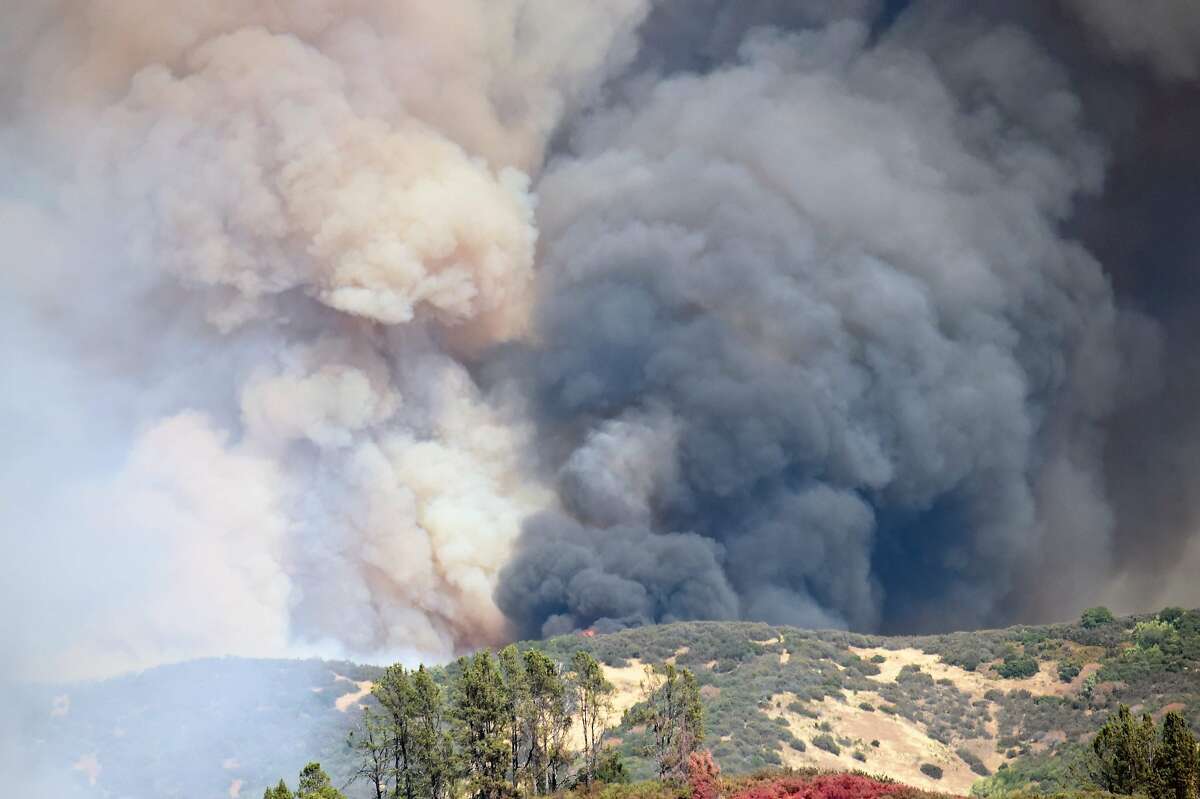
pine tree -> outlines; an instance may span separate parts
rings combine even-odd
[[[1111,793],[1128,795],[1147,792],[1153,781],[1153,763],[1155,736],[1153,720],[1147,715],[1140,721],[1134,719],[1128,707],[1121,705],[1116,716],[1109,718],[1097,734],[1092,744],[1094,755],[1092,779],[1101,788]]]
[[[530,714],[530,699],[528,678],[523,657],[515,645],[509,645],[500,652],[498,657],[504,681],[507,722],[509,730],[509,745],[510,749],[509,778],[514,792],[526,779],[527,769],[524,762],[529,750],[529,742],[526,732],[529,726],[526,721]]]
[[[344,795],[333,787],[329,777],[316,762],[309,762],[300,773],[298,787],[295,799],[345,799]]]
[[[1197,742],[1185,718],[1177,712],[1170,712],[1163,720],[1160,740],[1153,757],[1154,784],[1150,786],[1149,794],[1156,799],[1197,799],[1198,783],[1198,765],[1200,758],[1197,749]]]
[[[495,658],[486,650],[475,654],[472,658],[460,658],[457,663],[459,673],[454,688],[452,709],[455,725],[455,736],[463,758],[470,791],[477,799],[495,799],[511,791],[506,779],[510,752],[507,711],[503,678]]]
[[[704,713],[698,681],[690,670],[682,669],[680,673],[680,694],[681,700],[679,730],[676,756],[681,768],[686,769],[691,754],[697,750],[704,738]]]
[[[612,696],[615,687],[606,679],[599,662],[589,653],[579,649],[571,660],[570,683],[575,695],[574,703],[580,718],[584,761],[581,775],[586,785],[590,786],[597,773],[602,735],[612,711]]]
[[[392,768],[391,730],[386,719],[373,712],[369,707],[364,707],[362,723],[358,729],[349,733],[348,746],[358,754],[359,766],[351,781],[365,779],[371,786],[377,799],[383,799],[390,796],[387,782]]]
[[[569,707],[569,693],[560,677],[561,694],[562,699],[555,707],[551,722],[548,743],[548,793],[558,792],[575,759],[575,754],[570,745],[569,738],[573,716]]]
[[[531,649],[524,653],[525,667],[529,696],[529,711],[527,721],[527,732],[530,742],[528,765],[535,793],[551,793],[556,789],[558,775],[568,758],[565,749],[565,731],[569,729],[570,717],[566,707],[566,688],[556,663],[539,650]]]
[[[445,704],[442,691],[422,665],[412,676],[413,697],[412,730],[412,752],[415,781],[420,794],[428,799],[447,799],[454,794],[454,777],[457,769],[452,737],[446,728],[445,715]]]
[[[294,796],[282,778],[275,787],[266,789],[263,799],[294,799]]]
[[[687,669],[678,669],[672,664],[667,664],[661,672],[647,666],[646,677],[642,684],[643,701],[631,714],[631,722],[647,724],[652,733],[652,742],[646,754],[656,759],[660,779],[680,779],[684,776],[689,757],[703,739],[703,709],[695,676]]]
[[[391,795],[408,799],[416,799],[411,748],[411,719],[414,695],[408,672],[402,665],[397,664],[387,668],[382,676],[372,689],[372,693],[379,702],[388,720],[388,743],[392,764],[391,772],[392,786]]]

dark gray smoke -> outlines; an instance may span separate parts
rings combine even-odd
[[[1173,329],[1106,268],[1102,234],[1138,212],[1107,201],[1106,175],[1138,170],[1117,160],[1140,152],[1126,115],[1164,80],[1191,79],[1179,50],[1160,60],[1153,45],[1122,46],[1085,4],[856,6],[851,15],[826,13],[824,4],[707,4],[689,18],[682,4],[664,3],[646,21],[638,70],[618,83],[608,104],[577,123],[538,185],[542,252],[536,345],[506,360],[529,379],[544,454],[570,517],[542,517],[530,523],[496,597],[524,634],[661,619],[739,616],[776,622],[888,630],[935,629],[1064,616],[1099,598],[1135,605],[1155,595],[1128,550],[1141,531],[1111,483],[1149,453],[1127,429],[1130,410],[1155,405],[1180,382],[1159,372],[1161,354],[1171,367]],[[1195,526],[1175,524],[1163,536],[1182,558]],[[696,564],[695,582],[680,582],[681,563]],[[1181,583],[1174,601],[1199,599]],[[1132,451],[1113,452],[1113,430]]]
[[[570,518],[548,513],[528,522],[523,540],[526,549],[520,566],[509,572],[500,589],[499,601],[506,610],[521,617],[544,619],[543,628],[548,635],[575,630],[581,619],[601,622],[602,628],[686,619],[730,619],[738,616],[738,602],[718,563],[719,546],[713,541],[693,534],[658,534],[646,528],[620,525],[602,529],[585,527]]]

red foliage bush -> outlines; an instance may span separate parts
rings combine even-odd
[[[911,793],[911,789],[899,784],[885,783],[864,776],[851,774],[827,774],[813,777],[782,777],[753,785],[733,795],[730,799],[874,799],[901,796]]]
[[[708,751],[691,753],[688,763],[687,774],[692,793],[692,799],[717,799],[721,794],[720,768]]]

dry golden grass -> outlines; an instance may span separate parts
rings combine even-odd
[[[894,682],[901,669],[907,665],[916,666],[936,679],[950,679],[959,690],[975,699],[982,699],[987,691],[994,689],[1006,691],[1018,689],[1024,689],[1035,695],[1066,695],[1089,673],[1087,669],[1072,684],[1062,683],[1057,676],[1058,661],[1040,662],[1038,674],[1024,679],[1002,679],[992,670],[992,664],[981,665],[979,669],[973,672],[941,662],[938,656],[911,648],[890,650],[883,648],[862,648],[850,647],[851,651],[867,661],[877,654],[887,659],[879,665],[880,673],[869,678],[879,682]]]
[[[799,752],[786,745],[779,750],[786,766],[797,768],[812,767],[828,770],[847,770],[862,769],[871,773],[882,773],[914,787],[966,795],[977,776],[955,754],[951,748],[928,737],[920,725],[900,717],[861,709],[857,703],[883,704],[882,698],[875,693],[859,692],[855,696],[846,691],[846,703],[827,697],[821,703],[809,702],[808,707],[821,715],[819,719],[809,718],[786,709],[795,697],[789,693],[773,696],[768,716],[785,718],[792,734],[807,744],[806,752]],[[813,738],[822,733],[818,726],[823,722],[831,724],[834,738],[850,738],[855,744],[843,747],[837,756],[811,744]],[[933,780],[919,770],[922,763],[934,763],[943,769],[944,775],[941,780]],[[862,751],[867,757],[866,763],[853,759],[854,750]],[[878,747],[870,746],[872,740],[880,741]]]

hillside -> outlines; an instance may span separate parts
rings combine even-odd
[[[768,765],[859,770],[882,774],[920,788],[958,794],[993,793],[1019,785],[1054,790],[1080,747],[1120,702],[1156,715],[1177,708],[1200,727],[1200,612],[1168,613],[1163,623],[1147,616],[1084,624],[1048,625],[923,637],[884,637],[832,631],[807,631],[755,623],[693,622],[632,629],[607,635],[569,635],[533,644],[562,659],[581,648],[597,656],[617,690],[611,742],[621,748],[635,777],[649,776],[649,764],[638,755],[645,732],[620,720],[620,713],[636,703],[645,666],[670,660],[697,673],[706,709],[707,744],[726,774],[745,773]],[[255,796],[278,775],[294,773],[308,758],[319,758],[340,782],[350,771],[344,740],[378,668],[344,663],[221,659],[181,664],[97,684],[46,689],[37,694],[25,728],[40,731],[28,745],[42,773],[67,778],[75,796]],[[943,777],[934,780],[920,769],[923,763],[939,767]]]
[[[1200,724],[1200,612],[1179,617],[1168,635],[1149,617],[1126,618],[1090,627],[1075,623],[922,637],[881,637],[839,632],[810,632],[758,624],[690,623],[638,629],[596,638],[555,639],[545,645],[558,655],[577,647],[591,650],[619,678],[624,704],[633,701],[634,674],[645,664],[671,659],[696,671],[706,700],[708,744],[726,772],[743,772],[770,765],[855,769],[881,773],[919,787],[966,794],[979,778],[1011,769],[1054,790],[1060,757],[1070,758],[1120,702],[1157,715],[1171,709],[1183,709],[1194,727]],[[635,756],[640,744],[639,731],[621,725],[613,734],[642,776],[649,771]],[[943,779],[934,781],[919,770],[926,761],[942,768]],[[1013,780],[996,779],[976,786],[977,792],[1012,785]],[[1001,673],[1023,670],[1033,672],[1023,677],[1001,677]]]
[[[342,773],[348,768],[344,738],[359,718],[347,698],[360,694],[360,682],[370,679],[379,669],[342,662],[221,658],[165,666],[101,682],[24,690],[18,701],[2,702],[15,713],[15,728],[26,732],[13,755],[19,778],[32,785],[28,796],[85,797],[260,797],[265,783],[296,772],[308,759],[320,758]]]

